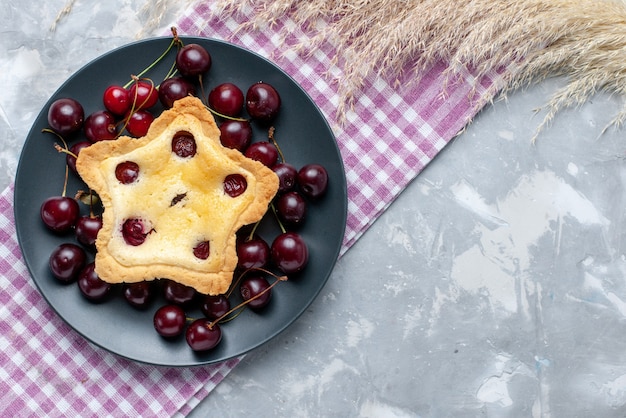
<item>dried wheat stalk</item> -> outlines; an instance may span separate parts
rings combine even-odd
[[[549,110],[540,129],[561,109],[583,103],[592,95],[601,90],[626,95],[626,5],[622,0],[350,0],[218,0],[216,10],[223,17],[243,12],[253,15],[253,19],[241,28],[270,26],[286,15],[310,33],[306,43],[292,46],[301,52],[312,52],[324,40],[331,40],[340,52],[336,58],[343,70],[339,94],[350,105],[369,74],[377,74],[392,80],[399,77],[409,68],[416,79],[431,65],[442,60],[449,64],[449,76],[456,75],[470,67],[478,79],[493,70],[505,67],[512,69],[503,93],[555,75],[567,75],[569,83],[554,95],[548,105]],[[626,104],[617,114],[613,122],[618,125],[626,121]]]

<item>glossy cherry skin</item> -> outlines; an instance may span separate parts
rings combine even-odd
[[[71,243],[64,243],[54,249],[49,258],[49,267],[54,277],[60,281],[66,283],[73,282],[86,264],[87,257],[85,251],[78,245]]]
[[[132,104],[134,101],[134,106],[131,106],[131,109],[138,110],[147,109],[155,105],[159,99],[158,91],[154,84],[148,81],[141,80],[134,83],[129,89],[129,97]]]
[[[74,99],[70,98],[62,98],[54,101],[49,107],[47,118],[49,126],[55,131],[62,136],[65,136],[77,131],[83,126],[84,120],[84,111],[82,105]]]
[[[252,141],[253,131],[250,122],[237,120],[226,120],[220,124],[219,128],[221,133],[220,138],[222,145],[228,148],[240,150],[239,151],[244,153]]]
[[[165,80],[160,84],[158,94],[159,100],[163,106],[167,109],[171,108],[176,100],[195,94],[195,86],[187,80],[181,77],[173,77]]]
[[[304,240],[299,234],[289,231],[276,236],[271,246],[271,257],[276,266],[286,274],[296,273],[302,270],[308,262],[309,254],[308,248]]]
[[[65,196],[55,196],[47,199],[42,203],[40,210],[40,216],[44,224],[51,230],[57,233],[63,233],[67,232],[73,228],[79,216],[80,209],[78,203],[75,199]]]
[[[116,138],[118,133],[118,129],[115,118],[109,111],[101,110],[102,111],[97,111],[89,115],[84,122],[84,131],[88,140],[93,143],[103,140],[112,140]]]
[[[203,301],[201,306],[201,310],[206,317],[210,319],[216,319],[221,317],[227,313],[230,309],[230,303],[228,299],[225,295],[206,295]]]
[[[184,305],[189,303],[195,298],[196,292],[194,288],[169,280],[165,280],[163,288],[164,296],[167,301],[174,304]]]
[[[275,145],[267,141],[259,141],[251,144],[246,150],[244,154],[247,157],[260,162],[266,166],[272,168],[276,163],[278,159],[278,151]]]
[[[274,120],[278,113],[281,105],[281,99],[278,93],[274,87],[267,83],[259,82],[250,86],[246,94],[246,109],[248,113],[252,118],[261,122],[268,123]]]
[[[278,177],[279,181],[279,186],[278,193],[284,193],[290,191],[294,189],[297,183],[297,176],[298,172],[296,168],[292,165],[288,163],[282,162],[272,167],[272,169]]]
[[[275,203],[276,210],[279,218],[282,222],[290,226],[296,226],[302,224],[305,218],[307,207],[306,202],[302,195],[296,191],[289,191],[279,196]]]
[[[95,263],[91,262],[84,267],[79,274],[78,279],[78,286],[83,296],[92,301],[102,301],[109,293],[111,289],[111,284],[103,281],[95,271]]]
[[[271,298],[271,289],[269,289],[269,284],[265,277],[254,275],[244,278],[240,285],[240,294],[243,300],[248,302],[247,306],[256,310],[265,307],[269,302]]]
[[[212,63],[211,61],[211,57],[207,50],[200,45],[192,43],[186,45],[178,51],[176,58],[176,66],[181,74],[186,77],[194,78],[206,72],[210,69]]]
[[[102,227],[102,218],[99,216],[93,216],[85,215],[80,217],[79,217],[75,225],[75,232],[78,242],[87,247],[91,248],[95,247],[95,242],[97,238],[98,233]]]
[[[106,88],[103,97],[103,104],[107,110],[117,116],[121,116],[127,113],[130,109],[132,101],[128,90],[121,86],[116,85],[112,85]]]
[[[145,136],[148,132],[151,125],[154,120],[154,116],[147,109],[141,109],[134,112],[127,118],[127,122],[126,129],[131,136],[138,138]]]
[[[217,324],[210,326],[211,321],[206,318],[201,318],[192,322],[187,329],[186,334],[186,340],[189,346],[195,351],[206,351],[212,349],[218,345],[222,337],[220,326]]]
[[[186,322],[186,318],[184,310],[179,305],[166,305],[159,308],[155,313],[153,319],[153,325],[158,334],[168,338],[175,337],[183,333]]]
[[[243,269],[266,267],[270,259],[270,249],[268,244],[261,238],[252,238],[252,239],[239,242],[237,245],[238,266]]]
[[[79,152],[83,149],[91,145],[91,142],[84,140],[73,144],[70,148],[71,155],[69,152],[66,156],[66,162],[69,167],[73,172],[77,173],[76,164],[76,158],[74,155],[78,156]]]
[[[321,164],[307,164],[298,171],[298,178],[297,176],[298,183],[303,193],[309,198],[316,199],[325,194],[328,186],[328,175],[326,170]]]
[[[146,308],[150,303],[153,297],[153,287],[151,282],[145,281],[140,282],[125,284],[123,294],[126,301],[132,306],[136,308],[141,309]]]
[[[222,115],[233,117],[237,116],[242,112],[244,101],[244,97],[242,92],[235,84],[228,82],[216,86],[209,94],[208,103],[210,108]]]

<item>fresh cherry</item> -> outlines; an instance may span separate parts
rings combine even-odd
[[[184,305],[187,304],[193,300],[196,294],[196,292],[194,288],[175,282],[171,280],[164,280],[163,293],[164,296],[167,301],[174,304]]]
[[[175,337],[183,333],[186,322],[186,316],[184,311],[179,305],[166,305],[159,308],[155,313],[153,317],[153,325],[158,334],[168,338]]]
[[[153,290],[150,282],[146,281],[142,281],[140,282],[125,284],[123,293],[125,300],[132,306],[136,308],[142,309],[147,307],[151,301],[153,296]]]
[[[281,99],[275,88],[270,84],[262,82],[259,82],[250,86],[246,94],[246,110],[251,117],[262,122],[271,122],[278,114],[281,104]]]
[[[201,306],[201,310],[206,317],[212,319],[216,319],[221,317],[227,313],[230,309],[230,304],[229,300],[226,296],[222,294],[223,295],[206,295],[203,300]]]
[[[282,162],[272,167],[272,169],[278,177],[279,181],[279,186],[278,193],[284,193],[293,190],[297,182],[297,169],[292,165],[288,163]]]
[[[235,117],[239,115],[243,109],[244,99],[243,92],[235,84],[228,82],[217,85],[209,94],[208,99],[209,107],[218,113],[225,116]]]
[[[292,226],[300,225],[304,221],[306,213],[306,202],[302,195],[296,191],[291,191],[283,194],[278,197],[275,203],[277,214],[280,220],[285,224]]]
[[[135,105],[130,107],[136,110],[147,109],[155,105],[159,99],[158,90],[151,81],[139,80],[132,84],[129,90],[129,98]]]
[[[86,263],[87,257],[83,248],[73,243],[64,243],[54,249],[49,258],[49,266],[52,273],[55,278],[62,282],[68,283],[74,281]]]
[[[158,94],[159,100],[163,106],[167,109],[171,108],[176,100],[195,94],[195,87],[187,80],[181,77],[173,77],[165,80],[160,84]]]
[[[78,203],[75,199],[65,196],[56,196],[46,199],[42,204],[40,210],[40,215],[43,222],[49,229],[57,233],[64,233],[73,228],[79,216],[80,209]]]
[[[176,58],[176,67],[183,76],[188,77],[192,77],[194,78],[208,71],[211,66],[211,57],[207,50],[198,44],[191,43],[186,45],[178,51]]]
[[[253,309],[259,309],[266,306],[269,302],[271,298],[271,289],[269,289],[270,285],[264,277],[256,275],[245,277],[241,283],[239,288],[241,297],[244,301],[248,301],[247,306]]]
[[[271,248],[271,257],[276,266],[286,274],[296,273],[302,270],[308,262],[309,253],[308,248],[304,240],[299,234],[289,231],[277,236],[272,243]]]
[[[278,151],[275,145],[267,141],[259,141],[251,144],[246,150],[244,154],[247,157],[260,162],[266,166],[271,168],[275,165],[278,159]]]
[[[186,341],[193,351],[207,351],[217,346],[221,340],[222,336],[220,326],[216,324],[211,325],[211,320],[203,317],[192,322],[187,329],[186,334]]]
[[[113,114],[119,116],[125,115],[130,109],[132,101],[128,90],[121,86],[115,85],[110,85],[105,91],[103,95],[103,103],[106,109]]]
[[[77,131],[83,126],[84,118],[84,110],[81,104],[73,98],[62,98],[54,101],[50,106],[48,110],[47,120],[50,127],[61,136],[65,136]]]
[[[95,246],[95,243],[98,233],[102,227],[102,218],[99,216],[82,215],[84,216],[79,217],[75,225],[75,232],[78,242],[85,246],[92,248]]]
[[[148,110],[144,109],[140,109],[132,113],[127,119],[126,129],[131,136],[138,138],[145,136],[148,132],[151,125],[154,120],[154,116]]]
[[[253,136],[252,128],[250,122],[239,120],[226,120],[221,123],[219,128],[221,133],[220,138],[222,145],[228,148],[239,150],[240,152],[244,152],[250,144]]]
[[[104,110],[100,110],[89,115],[84,122],[84,131],[88,140],[93,143],[103,140],[112,140],[116,138],[118,133],[118,129],[114,115],[108,111]]]
[[[78,276],[78,286],[82,294],[88,299],[92,301],[101,301],[107,296],[111,288],[111,284],[103,281],[95,271],[95,263],[91,262],[82,269]]]
[[[270,258],[270,249],[268,244],[261,238],[253,238],[248,240],[244,240],[238,243],[236,248],[238,259],[238,266],[243,269],[260,268],[267,266]]]
[[[91,145],[91,142],[83,140],[78,142],[74,144],[70,147],[70,153],[66,154],[66,162],[69,167],[73,172],[77,173],[76,166],[76,158],[81,150]]]
[[[322,196],[326,192],[328,183],[328,175],[326,170],[321,164],[308,164],[299,169],[297,179],[300,187],[305,195],[310,198],[316,199]]]

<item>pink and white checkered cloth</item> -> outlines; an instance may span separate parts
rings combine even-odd
[[[0,196],[0,404],[5,416],[167,416],[187,414],[238,364],[239,358],[212,366],[192,368],[165,368],[139,364],[118,357],[90,344],[59,319],[37,291],[24,263],[16,239],[12,203],[13,190],[10,186]],[[333,126],[345,165],[349,193],[348,220],[342,253],[346,251],[390,204],[404,188],[468,122],[479,109],[469,98],[474,85],[471,74],[462,75],[459,81],[443,90],[445,65],[433,67],[417,84],[400,90],[394,89],[383,80],[372,77],[358,99],[354,111],[349,113],[345,125]],[[177,24],[180,34],[226,39],[272,59],[303,86],[333,125],[338,98],[336,86],[320,75],[336,68],[329,68],[333,51],[332,44],[324,45],[318,53],[306,58],[289,53],[285,54],[276,32],[266,29],[261,32],[234,32],[245,16],[221,21],[212,16],[211,3],[203,2],[190,8]],[[477,97],[487,101],[503,82],[502,74],[494,74],[478,83]]]

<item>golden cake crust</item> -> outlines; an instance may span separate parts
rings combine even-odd
[[[163,112],[152,124],[146,136],[138,139],[124,136],[114,140],[95,143],[79,152],[76,165],[78,172],[87,185],[99,195],[103,205],[103,226],[96,241],[96,271],[102,280],[111,283],[130,283],[161,278],[166,278],[191,287],[204,294],[223,294],[229,289],[237,263],[236,233],[242,226],[253,223],[262,218],[278,189],[278,178],[272,170],[234,150],[222,146],[219,139],[219,130],[212,115],[198,98],[188,97],[175,102],[173,108]],[[149,232],[144,243],[135,246],[125,243],[121,230],[124,220],[141,219]],[[197,154],[190,158],[181,158],[171,151],[171,139],[180,131],[191,133],[196,140]],[[115,176],[115,166],[127,160],[139,164],[139,179],[131,184],[122,184]],[[248,184],[245,192],[235,198],[224,192],[224,177],[230,174],[242,175]],[[205,261],[193,255],[194,244],[208,240],[211,254]]]

